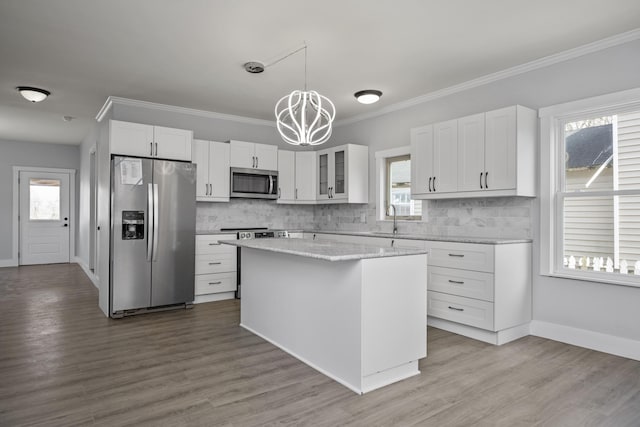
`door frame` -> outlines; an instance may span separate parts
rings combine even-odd
[[[69,221],[70,225],[69,248],[69,261],[74,263],[77,262],[75,254],[75,233],[76,225],[75,209],[76,187],[76,169],[51,168],[22,166],[13,166],[13,198],[12,202],[13,206],[12,221],[12,266],[19,266],[19,243],[20,231],[19,214],[20,210],[19,185],[19,180],[20,172],[39,172],[60,173],[69,175]]]

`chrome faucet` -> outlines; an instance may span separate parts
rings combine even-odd
[[[396,207],[394,204],[390,204],[389,207],[392,208],[393,214],[393,235],[396,235],[398,231],[397,225],[396,214]]]

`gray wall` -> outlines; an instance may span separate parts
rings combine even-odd
[[[376,151],[410,144],[409,130],[414,127],[514,104],[519,104],[536,109],[546,106],[633,88],[640,87],[640,40],[618,46],[445,97],[434,101],[353,124],[337,127],[331,141],[332,146],[347,142],[368,145],[370,149],[370,182],[375,182],[375,160],[373,156]],[[538,198],[531,202],[531,211],[526,212],[526,205],[522,207],[519,227],[528,227],[534,239],[533,280],[533,318],[537,320],[640,341],[640,311],[637,307],[640,302],[640,289],[575,280],[558,279],[539,275],[539,213]],[[470,214],[480,201],[452,201],[429,202],[427,227],[437,231],[437,221],[463,222],[468,225],[457,229],[463,234],[477,234],[487,223],[479,223],[475,230],[468,226]],[[496,208],[509,211],[508,205],[514,201],[507,199],[491,199],[491,205]],[[434,219],[434,206],[447,206],[446,219]],[[371,201],[375,200],[374,187],[370,186]],[[448,228],[448,234],[454,234],[456,230],[454,225]]]
[[[80,166],[80,151],[77,145],[66,145],[24,142],[0,141],[0,199],[3,203],[0,203],[0,260],[10,260],[12,256],[12,245],[13,233],[12,229],[13,195],[13,166],[24,166],[73,169],[78,170]],[[79,193],[78,184],[80,180],[76,172],[76,218],[78,218],[77,202]],[[78,240],[78,233],[76,233],[76,245]]]
[[[468,90],[426,103],[356,123],[337,126],[327,147],[347,143],[364,144],[370,146],[370,204],[350,206],[282,207],[266,201],[245,202],[237,201],[227,204],[198,204],[198,229],[204,231],[230,225],[250,226],[259,221],[269,226],[290,228],[312,223],[314,227],[329,229],[385,229],[389,224],[375,221],[375,163],[374,152],[410,144],[409,130],[414,127],[515,104],[536,108],[632,88],[640,87],[640,40],[629,43]],[[555,279],[539,275],[539,250],[537,246],[539,231],[539,208],[537,199],[494,198],[488,199],[434,201],[426,203],[427,221],[421,224],[400,224],[408,231],[424,231],[435,234],[484,236],[497,234],[506,237],[534,237],[534,284],[533,317],[537,320],[640,341],[640,312],[637,308],[640,297],[640,289],[573,280]],[[193,129],[196,138],[222,141],[233,139],[275,144],[283,148],[291,148],[280,140],[274,127],[187,115],[127,106],[116,106],[112,114],[115,119],[189,129]],[[83,169],[88,163],[88,141],[83,147]],[[80,254],[83,259],[89,259],[83,242]],[[82,172],[83,181],[89,176]],[[360,221],[364,212],[365,222]]]

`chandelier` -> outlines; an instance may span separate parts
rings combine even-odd
[[[324,143],[329,139],[332,133],[332,124],[335,117],[335,106],[328,98],[315,91],[307,89],[307,47],[306,42],[302,46],[267,65],[254,61],[246,63],[244,68],[251,73],[262,73],[266,67],[275,64],[302,50],[305,52],[305,77],[304,90],[295,90],[280,99],[275,106],[275,114],[277,122],[277,128],[283,140],[289,144],[302,146],[317,145]]]

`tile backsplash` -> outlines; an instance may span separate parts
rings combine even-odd
[[[350,205],[346,204],[326,205],[281,205],[272,201],[244,199],[233,199],[228,203],[197,203],[197,232],[203,232],[217,230],[221,228],[235,227],[239,228],[262,226],[279,229],[306,229],[352,231],[377,231],[388,232],[392,231],[392,224],[388,221],[377,221],[375,203]],[[532,238],[532,230],[533,198],[501,197],[499,198],[435,200],[423,201],[424,221],[398,221],[399,233],[416,233],[443,236],[512,238]]]

